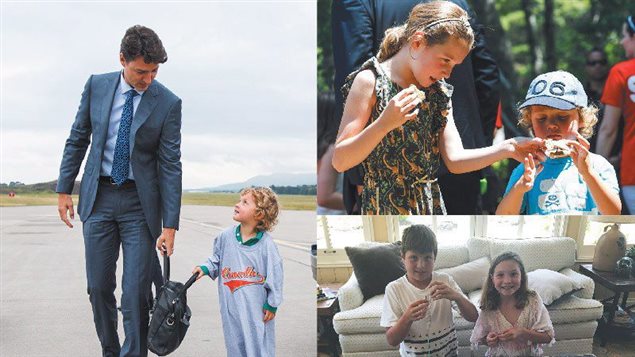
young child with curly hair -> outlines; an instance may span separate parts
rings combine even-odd
[[[496,214],[590,214],[619,215],[621,211],[618,182],[613,166],[601,156],[589,152],[590,143],[586,140],[593,134],[593,128],[597,121],[597,108],[588,104],[588,99],[583,87],[577,78],[565,71],[554,71],[537,76],[531,83],[524,102],[519,106],[520,114],[519,124],[530,130],[535,137],[545,139],[547,160],[539,164],[530,154],[512,173],[503,199],[497,209]]]
[[[228,356],[275,356],[275,325],[273,320],[282,301],[283,281],[283,272],[282,261],[276,245],[268,232],[276,225],[279,208],[276,194],[270,188],[244,188],[240,193],[240,200],[234,207],[233,219],[240,223],[225,230],[214,240],[213,253],[204,263],[194,268],[193,273],[198,273],[200,278],[205,275],[218,280],[220,307],[226,347]]]

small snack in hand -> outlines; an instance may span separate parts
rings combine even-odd
[[[553,158],[560,158],[564,157],[569,156],[571,152],[571,148],[567,144],[567,140],[558,140],[547,139],[545,142],[545,146],[546,148],[545,153],[548,157]]]
[[[425,92],[420,90],[413,84],[412,85],[411,83],[410,88],[413,88],[417,96],[421,101],[423,104],[424,100],[425,102],[426,96]]]

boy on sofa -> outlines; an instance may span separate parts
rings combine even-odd
[[[406,271],[406,275],[390,283],[386,287],[380,325],[386,328],[386,336],[389,344],[393,346],[400,344],[400,353],[403,357],[409,354],[438,355],[457,355],[457,338],[453,319],[452,308],[455,303],[464,318],[471,322],[477,321],[478,315],[476,308],[463,294],[457,284],[449,274],[434,272],[434,265],[437,253],[437,242],[434,234],[426,225],[412,225],[404,230],[402,238],[402,257]]]

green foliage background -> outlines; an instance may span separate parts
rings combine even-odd
[[[579,78],[584,79],[585,53],[596,45],[607,50],[610,65],[625,59],[623,48],[619,43],[622,25],[629,14],[635,14],[633,1],[621,0],[554,0],[554,28],[556,68],[570,71]],[[505,73],[506,78],[518,78],[511,88],[513,93],[512,97],[516,102],[524,94],[531,79],[530,47],[527,43],[527,35],[525,17],[520,0],[468,0],[474,10],[494,4],[495,12],[477,13],[478,21],[485,26],[485,34],[488,42],[495,43],[501,41],[506,44],[509,51],[507,60],[499,49],[491,48],[499,64],[511,59],[513,73]],[[334,73],[332,56],[330,12],[332,0],[319,0],[318,5],[318,91],[332,90]],[[538,51],[544,48],[545,36],[543,30],[545,6],[544,1],[528,0],[529,7],[536,20],[535,33]],[[538,73],[547,72],[546,62],[536,69]],[[502,27],[502,31],[497,32],[493,30],[498,25]],[[499,19],[500,24],[493,23]]]

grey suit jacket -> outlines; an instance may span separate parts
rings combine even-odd
[[[143,95],[133,118],[130,131],[130,154],[132,170],[143,211],[151,233],[156,239],[161,233],[162,227],[178,228],[181,201],[182,181],[182,169],[180,159],[181,129],[181,99],[155,80]],[[79,202],[77,210],[82,223],[90,216],[96,196],[104,147],[114,95],[120,81],[120,72],[90,76],[84,88],[78,111],[69,136],[65,145],[56,192],[61,193],[71,193],[82,162],[89,144],[90,149],[81,182]]]

